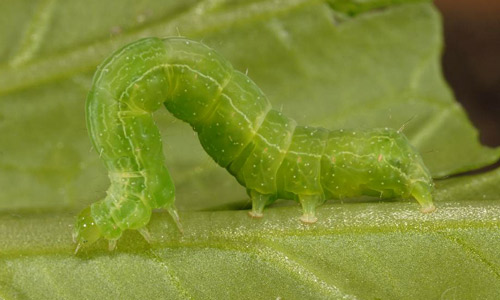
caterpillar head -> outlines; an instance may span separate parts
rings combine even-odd
[[[76,223],[73,234],[73,240],[77,245],[75,252],[76,253],[82,245],[89,245],[97,241],[101,237],[101,233],[91,214],[91,210],[90,206],[81,211],[77,218],[77,222]]]

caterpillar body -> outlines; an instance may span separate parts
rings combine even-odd
[[[197,133],[203,147],[216,163],[225,168],[245,187],[252,201],[251,217],[261,217],[265,207],[277,199],[289,199],[299,201],[303,209],[302,221],[310,224],[316,222],[315,209],[327,199],[367,195],[381,197],[413,197],[420,203],[422,213],[435,210],[431,195],[433,184],[431,176],[418,153],[400,131],[389,129],[375,129],[366,131],[328,130],[321,128],[298,126],[294,120],[271,108],[271,104],[258,86],[244,74],[233,69],[230,63],[212,49],[200,43],[181,38],[146,38],[130,44],[117,51],[103,62],[96,73],[86,103],[87,125],[92,142],[109,172],[110,185],[106,197],[83,210],[78,217],[74,233],[77,249],[84,243],[91,243],[102,237],[110,241],[112,249],[124,230],[136,229],[149,241],[149,236],[146,228],[153,208],[165,208],[180,227],[179,219],[174,204],[174,184],[165,166],[160,135],[151,115],[163,105],[176,117],[190,124]]]

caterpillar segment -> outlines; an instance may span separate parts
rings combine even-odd
[[[197,133],[201,144],[207,153],[221,166],[227,169],[247,191],[252,201],[252,210],[248,213],[253,217],[262,217],[264,208],[277,199],[297,200],[303,207],[302,222],[316,223],[316,208],[328,199],[338,199],[367,195],[383,198],[394,197],[413,197],[420,203],[423,212],[431,212],[434,208],[431,195],[432,179],[420,156],[401,132],[388,129],[376,129],[365,131],[331,131],[321,128],[298,126],[295,121],[274,110],[263,92],[244,74],[234,70],[228,61],[205,45],[182,38],[146,38],[130,44],[115,52],[99,66],[86,102],[87,125],[92,143],[109,172],[110,185],[105,198],[84,209],[77,218],[74,235],[78,248],[102,238],[109,240],[111,250],[125,230],[138,230],[149,242],[151,238],[146,228],[154,208],[166,209],[181,229],[175,204],[175,186],[165,165],[160,134],[151,114],[163,105],[176,117],[190,124]]]

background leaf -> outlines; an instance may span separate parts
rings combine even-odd
[[[360,12],[352,17],[320,1],[297,1],[279,2],[174,2],[167,4],[154,1],[132,2],[118,6],[100,1],[82,3],[43,1],[34,7],[29,1],[26,5],[5,3],[1,11],[8,16],[33,11],[21,21],[17,19],[4,28],[19,28],[18,35],[4,34],[1,45],[11,45],[2,51],[4,65],[0,69],[0,100],[2,148],[0,159],[0,183],[4,188],[1,196],[0,209],[50,209],[54,207],[78,209],[102,197],[108,184],[106,173],[90,144],[85,127],[83,106],[95,66],[119,46],[145,36],[165,36],[181,34],[204,42],[220,51],[240,70],[248,70],[249,74],[269,96],[274,106],[297,119],[299,123],[335,128],[399,127],[410,119],[405,131],[415,146],[423,153],[425,161],[435,176],[444,176],[489,164],[498,158],[500,150],[485,148],[478,143],[476,130],[469,123],[463,110],[453,99],[441,76],[439,59],[442,43],[440,19],[433,7],[426,3],[390,5],[374,1],[372,5],[378,10]],[[180,209],[203,209],[246,199],[245,193],[232,177],[207,157],[189,126],[172,118],[166,111],[157,112],[157,120],[163,133],[167,162],[177,186]],[[84,8],[94,20],[78,13]]]
[[[107,175],[89,141],[84,120],[84,102],[95,67],[116,48],[141,37],[181,35],[200,40],[221,52],[237,69],[248,72],[269,97],[273,105],[304,124],[335,128],[399,127],[411,119],[404,130],[437,178],[487,165],[499,159],[500,150],[483,147],[477,142],[477,134],[442,78],[439,63],[442,42],[440,17],[428,1],[192,1],[40,1],[1,1],[0,7],[0,297],[9,299],[46,298],[229,298],[374,298],[393,299],[438,298],[494,298],[500,284],[498,251],[499,171],[473,177],[463,177],[438,182],[436,196],[439,212],[428,216],[419,214],[415,203],[398,201],[374,203],[362,198],[321,207],[318,224],[308,227],[298,223],[299,207],[269,208],[263,221],[250,220],[243,211],[193,212],[243,206],[249,203],[242,187],[204,153],[191,129],[162,110],[155,115],[163,136],[167,164],[177,185],[177,205],[186,228],[183,237],[173,229],[164,229],[169,219],[157,214],[150,225],[157,241],[150,247],[133,231],[119,241],[119,251],[109,254],[102,242],[75,258],[70,234],[75,212],[102,197],[108,184]]]

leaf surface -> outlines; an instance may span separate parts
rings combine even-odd
[[[166,214],[155,214],[149,226],[154,242],[149,246],[137,232],[127,232],[119,242],[117,251],[108,253],[104,241],[76,255],[68,231],[74,220],[71,214],[58,213],[6,215],[0,216],[0,269],[0,295],[8,299],[18,295],[22,298],[67,299],[163,298],[228,299],[240,298],[327,299],[345,298],[350,299],[427,299],[439,297],[446,299],[494,299],[500,287],[500,229],[500,186],[500,168],[487,174],[440,181],[436,196],[438,211],[428,215],[420,214],[414,202],[350,203],[330,203],[319,208],[319,222],[314,225],[303,225],[297,220],[301,210],[298,206],[269,209],[262,220],[248,218],[245,211],[189,212],[181,213],[185,234],[180,234]],[[470,190],[482,190],[480,199],[470,197]]]
[[[142,37],[182,35],[205,43],[221,52],[238,70],[245,71],[265,92],[274,106],[305,124],[334,128],[405,127],[405,133],[420,151],[435,176],[442,177],[492,164],[500,155],[500,151],[479,145],[477,133],[442,78],[439,59],[442,47],[441,20],[433,6],[426,1],[310,1],[306,0],[278,1],[119,1],[16,1],[0,2],[0,253],[0,299],[68,299],[243,298],[322,299],[340,298],[425,299],[434,298],[493,299],[500,288],[500,263],[499,254],[500,171],[439,181],[435,195],[439,210],[432,215],[419,214],[416,202],[357,199],[327,204],[318,211],[320,221],[312,226],[300,225],[298,206],[269,208],[263,220],[248,219],[246,212],[227,209],[249,206],[243,188],[204,153],[191,128],[161,110],[155,116],[162,133],[167,163],[177,187],[177,202],[185,228],[183,236],[176,232],[166,214],[155,214],[150,226],[155,241],[150,246],[135,232],[127,233],[118,245],[118,251],[108,254],[104,241],[74,257],[70,235],[76,211],[103,197],[108,184],[106,172],[90,144],[85,126],[84,103],[95,67],[116,48]]]

